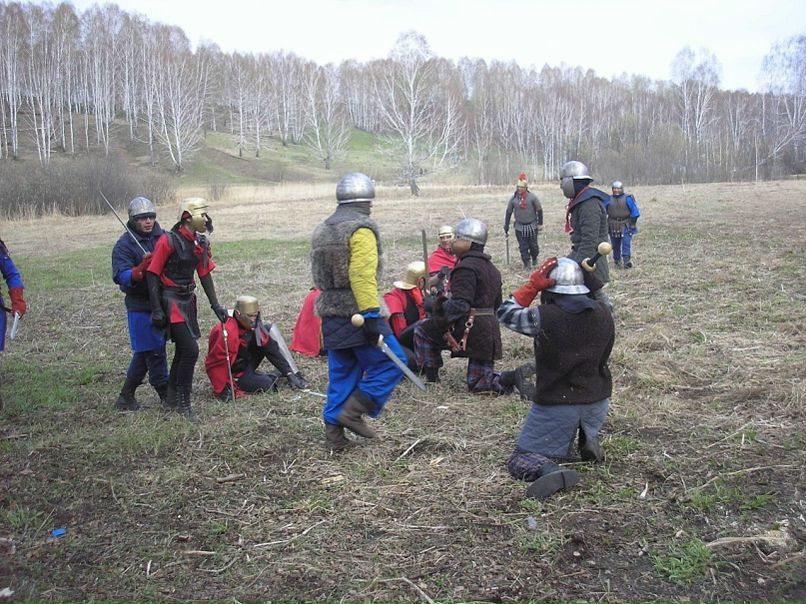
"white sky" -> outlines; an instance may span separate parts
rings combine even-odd
[[[806,0],[307,0],[119,0],[115,3],[127,11],[136,11],[155,21],[181,26],[193,44],[206,40],[214,42],[224,51],[269,52],[283,49],[322,64],[353,58],[362,61],[386,56],[401,33],[414,29],[425,36],[435,55],[455,60],[464,57],[515,61],[523,67],[563,64],[594,69],[598,75],[609,78],[625,73],[645,75],[653,79],[670,80],[670,66],[675,56],[684,46],[712,51],[722,67],[721,88],[756,91],[762,60],[773,44],[806,32]],[[82,11],[96,1],[73,0],[73,4]]]

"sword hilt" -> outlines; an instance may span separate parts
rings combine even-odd
[[[608,242],[601,242],[597,247],[597,253],[591,258],[586,258],[580,263],[582,268],[588,272],[593,272],[596,267],[596,263],[602,256],[606,256],[610,254],[612,250],[612,245]]]

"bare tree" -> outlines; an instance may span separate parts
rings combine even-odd
[[[305,92],[307,101],[306,130],[303,141],[324,164],[325,169],[330,169],[335,159],[343,154],[350,136],[350,129],[347,120],[346,107],[339,94],[339,74],[334,66],[317,67],[311,64],[306,82]]]

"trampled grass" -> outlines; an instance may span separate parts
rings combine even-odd
[[[447,358],[441,385],[425,393],[401,384],[376,424],[381,436],[334,457],[323,446],[320,397],[287,389],[222,405],[213,398],[199,359],[193,397],[202,420],[197,427],[161,412],[154,391],[143,385],[137,395],[149,407],[140,414],[117,414],[112,407],[130,357],[122,295],[111,281],[110,252],[120,228],[112,216],[13,221],[0,226],[25,279],[29,310],[19,336],[0,358],[4,410],[0,412],[0,587],[14,590],[13,601],[185,601],[801,601],[804,596],[804,365],[806,361],[806,272],[803,267],[806,182],[635,188],[642,213],[632,271],[613,271],[609,292],[616,304],[617,339],[610,365],[615,381],[602,466],[574,465],[584,475],[580,486],[543,502],[523,499],[526,485],[510,478],[504,465],[528,406],[516,397],[469,396],[464,385],[465,361]],[[309,238],[314,226],[333,210],[333,182],[264,186],[232,184],[213,205],[215,278],[221,302],[230,307],[238,293],[253,293],[289,340],[299,306],[310,285]],[[474,215],[490,226],[488,249],[503,275],[505,295],[525,281],[512,239],[509,267],[501,225],[509,188],[425,187],[419,199],[410,199],[405,188],[380,186],[374,212],[385,239],[385,289],[421,254],[420,229],[426,229],[433,249],[438,225]],[[556,185],[536,186],[547,216],[540,256],[565,253],[564,204]],[[532,341],[505,331],[503,368],[514,368],[532,355]],[[326,389],[326,367],[322,359],[296,358],[315,392]],[[199,314],[204,332],[215,320],[202,299]],[[162,225],[171,226],[175,207],[158,208]],[[789,537],[776,542],[759,537],[772,527]],[[184,190],[203,195],[205,183]]]

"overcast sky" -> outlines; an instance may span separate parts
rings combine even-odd
[[[598,75],[609,78],[625,73],[645,75],[653,79],[669,80],[672,60],[683,47],[704,48],[715,54],[722,67],[721,88],[758,90],[758,77],[763,58],[775,43],[806,32],[806,0],[440,0],[234,0],[213,2],[201,0],[120,0],[115,3],[130,12],[137,11],[152,20],[180,26],[194,44],[204,40],[215,42],[226,52],[237,51],[255,52],[288,51],[322,64],[353,58],[363,61],[386,56],[400,34],[412,29],[424,35],[436,55],[454,60],[464,57],[513,61],[524,67],[563,64],[594,69]],[[74,0],[73,4],[82,11],[96,2],[89,0]]]

